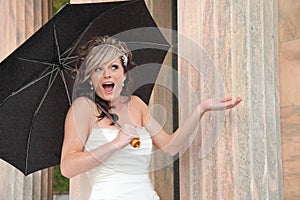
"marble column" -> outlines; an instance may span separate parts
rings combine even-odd
[[[4,0],[0,0],[0,54],[0,62],[28,38],[48,20],[51,14],[49,11],[49,6],[51,7],[48,0],[12,0],[8,1]],[[48,169],[39,171],[25,177],[22,173],[2,160],[0,160],[0,199],[6,200],[19,199],[17,200],[48,199],[52,199],[51,194],[51,185],[49,185],[49,178],[51,178]]]
[[[187,96],[186,101],[191,103],[180,103],[180,123],[184,121],[194,108],[192,94],[202,99],[214,96],[241,96],[244,100],[238,107],[232,110],[216,112],[217,114],[207,113],[203,119],[190,147],[180,159],[180,193],[181,199],[226,199],[230,200],[237,199],[283,199],[283,192],[281,152],[280,117],[278,59],[278,35],[277,30],[278,26],[277,1],[259,0],[248,1],[226,0],[215,0],[193,1],[179,1],[178,10],[178,26],[179,32],[182,36],[179,40],[179,73],[190,85],[189,91],[182,91],[182,94]],[[188,47],[185,41],[192,41]],[[197,51],[204,55],[196,55]],[[205,138],[211,138],[210,142]]]
[[[279,44],[279,55],[280,87],[280,100],[282,143],[283,176],[284,188],[284,198],[287,200],[292,200],[300,197],[300,118],[300,92],[299,88],[300,82],[300,22],[300,1],[284,0],[279,0]]]
[[[177,66],[174,62],[174,56],[169,52],[166,56],[159,75],[158,80],[164,80],[160,83],[164,83],[168,82],[169,84],[164,85],[156,84],[153,90],[149,106],[150,109],[153,110],[152,114],[158,121],[162,122],[163,115],[162,106],[166,113],[166,119],[164,126],[165,131],[172,134],[176,126],[176,122],[177,116],[173,116],[175,110],[177,105],[173,101],[173,95],[171,90],[166,85],[170,86],[172,85],[175,87],[176,82],[173,79],[172,75],[167,77],[165,73],[171,69],[175,70]],[[175,25],[174,22],[176,23],[175,17],[176,13],[176,5],[174,0],[145,0],[147,6],[158,27],[162,29],[162,33],[171,45],[176,39],[172,33],[171,29]],[[175,186],[178,184],[175,179],[178,174],[175,167],[174,163],[170,163],[161,168],[156,170],[151,173],[153,183],[156,191],[162,200],[166,199],[171,200],[176,199],[177,193]],[[166,158],[165,155],[153,155],[153,164],[164,162]],[[158,109],[152,108],[158,105],[160,106]],[[165,81],[168,79],[169,81]]]

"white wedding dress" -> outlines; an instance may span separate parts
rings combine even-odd
[[[143,128],[137,128],[141,143],[140,148],[134,148],[130,145],[114,153],[107,159],[98,166],[81,175],[77,176],[72,182],[71,178],[71,199],[90,200],[129,200],[133,199],[138,200],[158,200],[160,199],[154,190],[148,173],[151,160],[152,146],[152,141],[148,132]],[[118,129],[108,128],[96,128],[92,130],[85,147],[87,152],[114,139],[118,133]]]

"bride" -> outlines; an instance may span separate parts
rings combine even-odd
[[[65,121],[65,132],[61,160],[61,172],[65,177],[73,179],[73,183],[80,183],[75,190],[71,184],[71,189],[74,193],[71,198],[103,200],[132,199],[155,200],[159,199],[149,178],[148,169],[151,160],[152,144],[171,156],[176,155],[183,146],[182,142],[189,138],[191,130],[195,129],[203,114],[207,111],[229,109],[240,103],[240,97],[233,101],[229,98],[219,99],[209,99],[200,103],[188,120],[172,134],[166,133],[152,117],[146,104],[138,97],[133,95],[131,90],[132,82],[129,71],[135,67],[132,58],[132,54],[124,43],[109,36],[95,38],[82,47],[80,53],[80,70],[75,84],[77,97],[73,102],[67,114]],[[137,144],[132,143],[136,140]]]

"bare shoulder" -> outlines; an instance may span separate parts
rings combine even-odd
[[[72,114],[74,118],[74,115],[78,117],[88,117],[86,116],[93,114],[95,110],[95,106],[96,106],[94,102],[90,99],[86,97],[82,96],[73,101],[73,102],[69,109],[68,114],[72,113]]]
[[[131,97],[130,103],[131,101],[131,104],[135,106],[138,110],[142,111],[146,111],[148,108],[148,107],[145,103],[140,97],[133,95]]]
[[[133,101],[133,102],[141,105],[141,106],[145,105],[143,106],[147,106],[141,98],[135,95],[132,95],[131,97],[131,101]]]
[[[90,98],[83,96],[77,98],[73,101],[72,105],[73,107],[76,106],[80,107],[84,106],[82,107],[88,107],[86,108],[91,107],[92,109],[95,105],[95,104]]]

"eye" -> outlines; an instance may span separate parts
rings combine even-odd
[[[95,69],[95,72],[102,72],[103,70],[103,68],[99,67]]]
[[[112,65],[111,68],[112,70],[116,70],[120,68],[119,67],[118,65]]]

